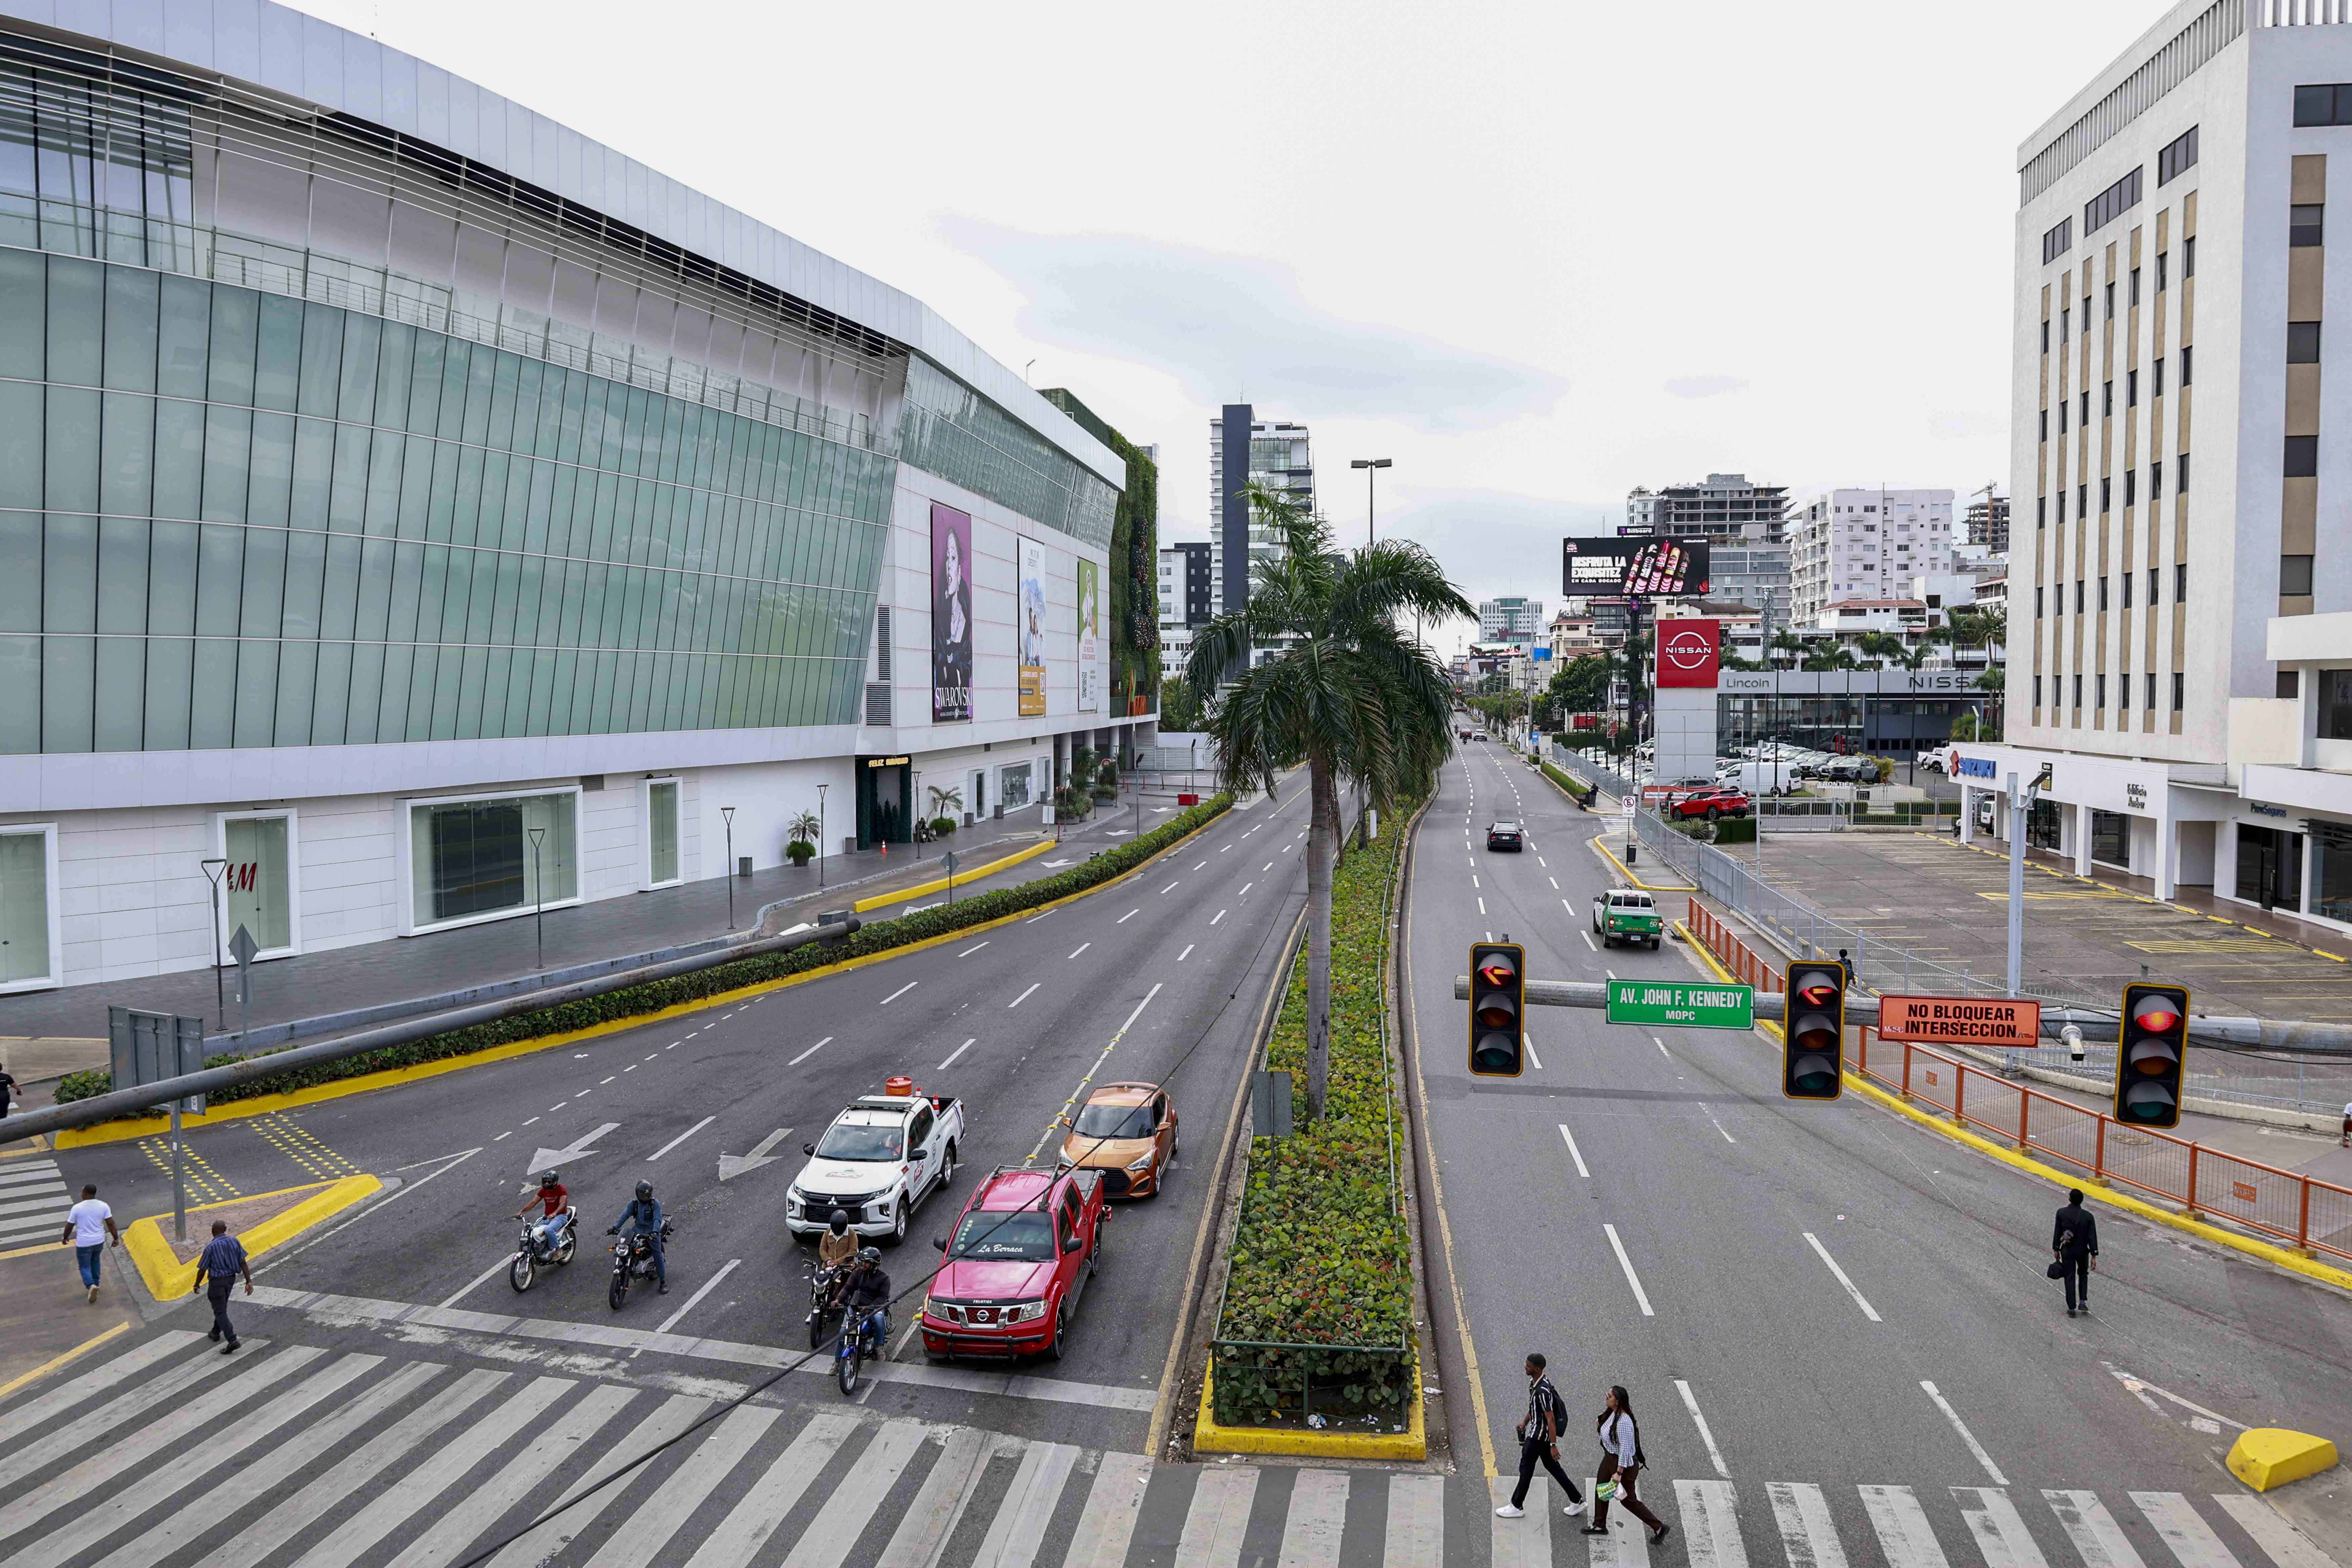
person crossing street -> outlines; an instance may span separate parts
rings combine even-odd
[[[214,1324],[210,1338],[216,1342],[226,1340],[222,1354],[231,1354],[240,1347],[241,1342],[228,1314],[228,1302],[237,1277],[242,1275],[246,1295],[251,1296],[253,1289],[249,1263],[242,1244],[229,1235],[226,1221],[215,1220],[211,1227],[211,1237],[197,1259],[196,1283],[205,1289],[213,1310]]]
[[[2070,1203],[2057,1211],[2054,1218],[2052,1247],[2059,1274],[2063,1280],[2068,1317],[2088,1312],[2087,1293],[2088,1273],[2095,1269],[2098,1244],[2095,1216],[2084,1206],[2084,1194],[2082,1189],[2069,1189]]]
[[[1524,1518],[1524,1506],[1537,1467],[1539,1462],[1570,1499],[1563,1512],[1572,1517],[1581,1512],[1585,1504],[1581,1494],[1559,1460],[1557,1443],[1566,1417],[1565,1404],[1546,1373],[1547,1359],[1541,1352],[1529,1352],[1524,1366],[1529,1381],[1529,1409],[1516,1428],[1521,1443],[1517,1485],[1509,1503],[1496,1508],[1497,1517]]]
[[[1649,1527],[1649,1544],[1654,1546],[1665,1541],[1671,1528],[1639,1500],[1635,1489],[1638,1475],[1645,1463],[1628,1393],[1622,1385],[1612,1385],[1595,1426],[1603,1451],[1596,1474],[1592,1521],[1581,1532],[1587,1535],[1606,1535],[1612,1480],[1616,1497],[1629,1512]]]

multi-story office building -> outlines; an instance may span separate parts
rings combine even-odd
[[[1205,624],[1214,614],[1213,547],[1204,542],[1183,542],[1159,550],[1159,621],[1162,628],[1192,627]]]
[[[1223,614],[1246,605],[1255,563],[1277,557],[1283,548],[1279,537],[1252,516],[1245,491],[1254,481],[1312,512],[1315,509],[1315,480],[1308,428],[1298,422],[1257,420],[1252,405],[1227,405],[1211,424],[1211,485],[1213,614]]]
[[[967,812],[1037,807],[1068,748],[1119,746],[1150,718],[1111,713],[1093,666],[1118,628],[1103,600],[1124,463],[919,301],[447,71],[265,1],[150,10],[0,0],[0,991],[108,979],[214,962],[206,861],[223,859],[222,930],[248,927],[267,957],[438,931],[720,874],[725,813],[737,855],[775,866],[801,812],[825,814],[823,850],[907,836],[929,785],[959,789]]]
[[[1744,542],[1715,545],[1711,550],[1710,590],[1715,599],[1744,605],[1759,612],[1764,635],[1790,626],[1792,616],[1790,547],[1785,543]]]
[[[2352,445],[2324,437],[2326,409],[2352,379],[2352,346],[2325,331],[2326,301],[2352,284],[2341,245],[2328,246],[2332,192],[2352,188],[2352,27],[2340,6],[2288,8],[2267,0],[2190,0],[2144,34],[2019,148],[2011,489],[2021,513],[2008,566],[2009,747],[1979,749],[1969,782],[1988,790],[2050,770],[2033,830],[2085,868],[2103,863],[2148,879],[2160,898],[2187,884],[2352,930],[2352,553],[2321,525],[2352,492]]]
[[[1991,556],[2005,556],[2009,549],[2011,504],[2009,497],[1998,495],[1988,497],[1980,495],[1969,503],[1964,516],[1961,543],[1984,548]]]
[[[1540,598],[1506,596],[1479,603],[1477,607],[1479,626],[1478,640],[1482,643],[1509,642],[1529,647],[1544,639],[1545,601]]]
[[[1796,623],[1813,626],[1829,606],[1848,600],[1893,598],[1906,590],[1914,575],[1950,574],[1955,568],[1951,510],[1955,493],[1949,489],[1836,489],[1801,502],[1790,523],[1792,613]]]
[[[1628,494],[1628,527],[1644,526],[1656,536],[1716,540],[1749,538],[1767,542],[1780,542],[1788,504],[1787,487],[1752,484],[1744,474],[1710,473],[1702,483],[1669,486],[1654,492],[1639,487]]]

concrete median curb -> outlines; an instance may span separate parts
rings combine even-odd
[[[966,886],[983,878],[1032,858],[1056,847],[1056,841],[1049,837],[1006,857],[961,874],[951,879],[954,884]],[[856,900],[851,907],[855,912],[860,913],[950,889],[950,879],[944,877],[904,889]]]
[[[1587,841],[1595,853],[1613,868],[1625,885],[1654,892],[1687,893],[1700,891],[1696,886],[1681,884],[1664,885],[1653,884],[1643,881],[1604,845],[1601,835],[1597,834]]]
[[[1410,1421],[1404,1431],[1391,1433],[1358,1433],[1301,1429],[1225,1426],[1217,1423],[1213,1415],[1213,1358],[1204,1374],[1192,1446],[1195,1452],[1263,1454],[1366,1460],[1416,1461],[1427,1458],[1427,1440],[1420,1366],[1413,1368]]]
[[[189,1208],[191,1215],[261,1198],[308,1194],[283,1210],[237,1235],[252,1260],[382,1190],[383,1183],[371,1174],[289,1189]],[[197,1271],[195,1261],[182,1262],[161,1231],[162,1215],[136,1219],[123,1233],[123,1243],[151,1295],[159,1302],[176,1300],[193,1293]]]

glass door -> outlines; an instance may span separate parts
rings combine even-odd
[[[224,851],[228,863],[221,878],[224,900],[222,940],[226,950],[240,924],[249,931],[262,957],[289,954],[294,948],[289,843],[290,819],[284,816],[231,818],[224,823]]]
[[[47,884],[47,831],[0,832],[0,989],[27,988],[53,983],[49,932],[50,890]]]
[[[647,785],[648,849],[648,882],[657,888],[680,879],[678,858],[678,784],[677,780],[656,780]]]

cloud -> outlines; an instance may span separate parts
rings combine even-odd
[[[1746,390],[1750,384],[1747,379],[1727,375],[1703,375],[1670,379],[1664,383],[1664,390],[1673,395],[1685,398],[1706,398]]]
[[[1930,412],[1927,417],[1930,435],[1939,440],[1962,440],[1979,441],[2006,435],[2007,421],[1998,416],[1983,412],[1942,410]]]
[[[938,226],[945,240],[989,265],[1028,296],[1018,322],[1027,335],[1065,349],[1149,363],[1177,377],[1191,396],[1206,405],[1239,400],[1242,389],[1317,416],[1389,419],[1428,432],[1488,428],[1549,412],[1566,391],[1567,380],[1554,373],[1391,326],[1346,320],[1308,304],[1291,268],[1272,261],[1215,253],[1127,235],[1034,235],[965,216],[948,216]]]
[[[1561,540],[1570,537],[1612,537],[1623,516],[1623,503],[1563,501],[1509,492],[1478,489],[1415,489],[1405,492],[1392,510],[1383,506],[1380,528],[1382,537],[1412,540],[1426,547],[1445,568],[1458,588],[1474,601],[1506,595],[1525,595],[1556,602],[1561,597]]]

